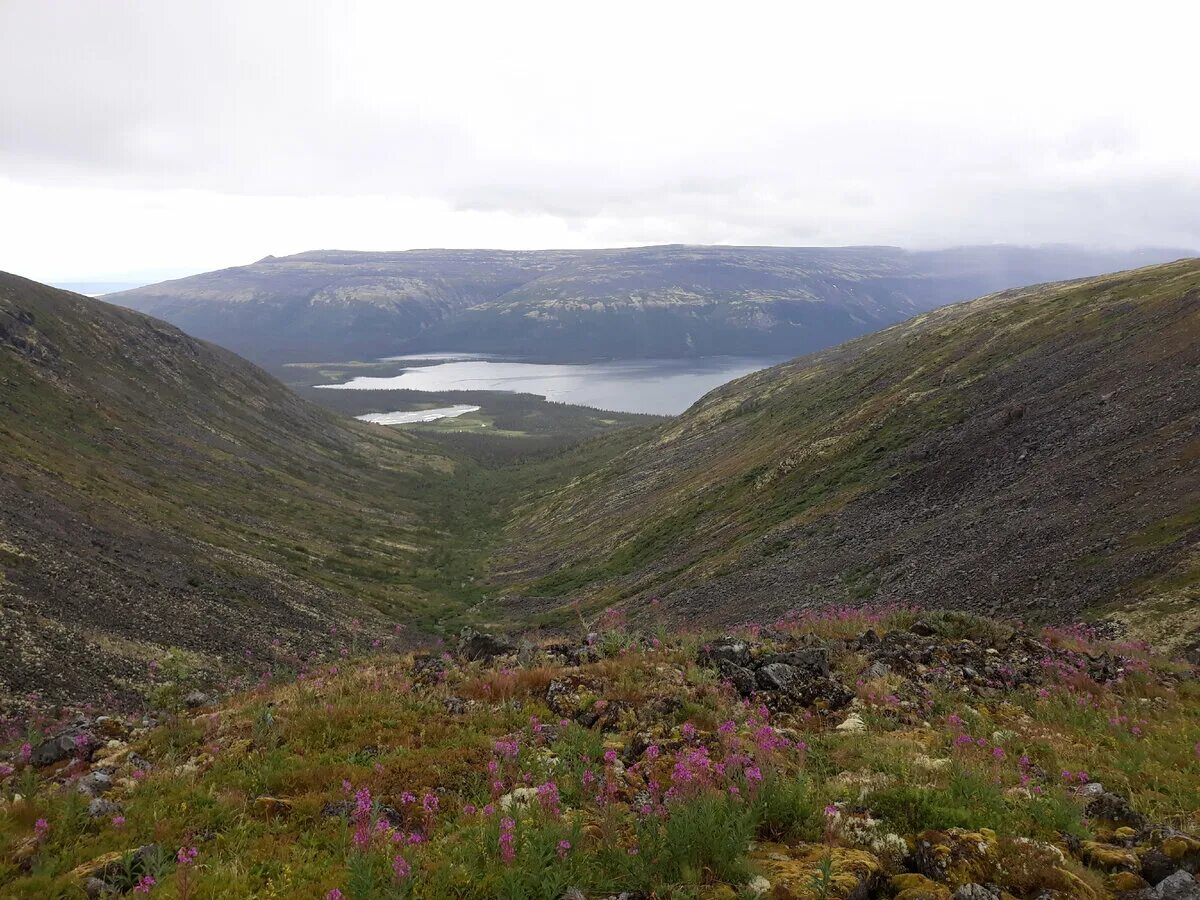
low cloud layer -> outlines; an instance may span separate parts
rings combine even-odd
[[[807,244],[886,243],[917,247],[1001,241],[1200,247],[1200,120],[1192,115],[1196,13],[1188,5],[851,3],[820,10],[805,4],[444,4],[254,2],[105,3],[14,0],[0,7],[0,267],[53,279],[182,273],[317,247],[392,249],[422,246],[600,246],[668,242]]]

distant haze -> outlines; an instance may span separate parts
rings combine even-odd
[[[1193,115],[1198,11],[1191,4],[895,3],[796,4],[610,3],[427,4],[212,0],[148,3],[135,0],[6,0],[0,17],[0,267],[51,281],[148,281],[317,248],[400,249],[417,247],[574,248],[671,243],[802,245],[888,244],[923,249],[969,244],[1066,242],[1095,247],[1200,246],[1200,117]]]

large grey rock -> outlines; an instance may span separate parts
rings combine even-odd
[[[117,804],[107,799],[100,797],[95,797],[90,802],[88,808],[88,813],[89,817],[95,819],[106,818],[110,818],[121,813],[121,807]]]
[[[754,672],[748,668],[743,667],[726,659],[720,659],[717,663],[717,668],[722,678],[730,682],[741,696],[747,697],[754,693],[756,685],[756,677]]]
[[[765,657],[760,662],[761,666],[780,663],[791,666],[809,677],[823,677],[828,676],[830,669],[830,651],[824,647],[810,647],[781,653],[771,654]]]
[[[88,796],[99,796],[112,788],[113,782],[110,774],[101,770],[95,770],[80,778],[76,783],[76,789],[81,793]]]
[[[1161,881],[1152,891],[1152,896],[1158,900],[1200,900],[1200,885],[1192,874],[1184,870],[1180,870]]]
[[[729,636],[720,638],[705,645],[701,649],[699,655],[699,663],[709,665],[717,665],[721,659],[743,668],[749,667],[751,660],[750,647],[748,643],[741,639]]]
[[[756,672],[756,679],[759,686],[763,690],[779,692],[791,696],[799,693],[802,683],[803,676],[800,670],[793,666],[782,662],[772,662],[758,668]]]
[[[985,886],[977,883],[971,883],[960,886],[956,889],[952,896],[952,900],[997,900],[999,894]]]
[[[78,728],[73,728],[56,735],[40,743],[32,752],[30,762],[37,767],[49,766],[73,756],[89,757],[96,743],[90,734]]]

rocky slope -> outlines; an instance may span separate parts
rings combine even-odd
[[[267,365],[296,360],[366,358],[407,352],[451,349],[516,354],[559,360],[610,357],[739,354],[789,356],[820,349],[947,303],[1009,287],[1092,274],[1177,258],[1186,252],[1160,248],[1126,253],[1086,251],[1067,247],[984,247],[913,253],[889,247],[819,248],[667,246],[608,250],[514,252],[474,250],[429,250],[389,253],[319,251],[278,258],[109,295],[106,299],[165,319],[199,337],[214,341]]]
[[[131,311],[3,274],[0,286],[0,704],[40,691],[45,701],[96,699],[108,691],[130,694],[167,647],[184,648],[194,666],[234,659],[274,638],[299,647],[316,647],[335,622],[390,612],[411,618],[426,595],[412,582],[420,551],[441,521],[428,484],[451,478],[448,458],[401,435],[350,421],[297,398],[264,372],[220,348],[192,339],[172,326]]]
[[[778,900],[1196,900],[1200,895],[1200,725],[1195,667],[1082,628],[1029,630],[962,614],[895,608],[799,612],[731,633],[683,632],[662,622],[635,632],[610,611],[587,634],[540,645],[467,631],[455,643],[408,656],[385,653],[302,664],[281,650],[256,687],[212,704],[161,672],[152,710],[131,718],[68,712],[61,721],[36,721],[0,750],[0,893],[11,898],[148,893],[182,897],[467,898]]]
[[[752,375],[717,390],[598,471],[583,472],[569,485],[531,504],[512,525],[509,551],[496,565],[497,583],[508,588],[511,615],[522,617],[580,595],[595,604],[628,599],[634,611],[655,595],[678,616],[734,623],[784,606],[875,600],[992,611],[1009,617],[1058,618],[1133,606],[1125,618],[1167,630],[1179,642],[1196,642],[1200,581],[1200,261],[1191,260],[1093,279],[1012,291],[932,312],[874,335]]]

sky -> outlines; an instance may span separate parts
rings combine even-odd
[[[1073,2],[674,2],[430,3],[281,0],[0,0],[0,268],[43,280],[155,280],[318,248],[395,250],[420,247],[565,248],[677,243],[808,245],[887,244],[916,248],[999,242],[1200,248],[1200,137],[1195,60],[1200,4]]]

